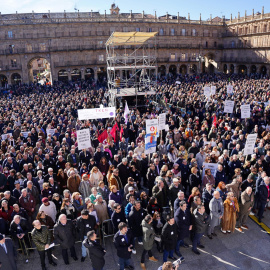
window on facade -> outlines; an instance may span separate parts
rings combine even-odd
[[[149,27],[148,32],[152,32],[152,28],[150,28]]]
[[[17,67],[17,63],[16,59],[11,59],[11,67]]]
[[[181,59],[182,61],[186,61],[186,54],[184,53],[181,54]]]
[[[175,53],[171,53],[170,56],[170,60],[175,61],[176,59],[176,54]]]
[[[257,26],[254,26],[254,33],[257,33],[257,28],[258,30]]]
[[[215,40],[214,45],[215,49],[217,46],[217,42]]]
[[[194,60],[196,60],[196,53],[192,53],[191,55],[191,59]]]
[[[182,36],[185,36],[186,34],[186,29],[182,29],[181,32]]]
[[[172,28],[171,31],[171,35],[174,36],[175,34],[175,29]]]
[[[45,51],[46,50],[46,46],[45,43],[40,43],[40,49],[41,51]]]
[[[136,28],[136,32],[140,32],[140,28]]]
[[[98,41],[98,45],[103,45],[103,41]]]
[[[248,33],[248,27],[245,27],[245,35],[249,34]]]
[[[13,32],[12,31],[8,31],[8,38],[13,38]]]
[[[15,46],[13,45],[9,45],[9,51],[11,54],[15,52],[14,51]]]
[[[263,32],[267,32],[267,25],[264,25],[263,28]]]
[[[208,42],[206,40],[205,45],[205,47],[208,48]]]
[[[128,27],[123,27],[123,32],[128,32]]]
[[[98,58],[99,61],[102,62],[104,61],[104,55],[99,55]]]
[[[27,52],[31,52],[32,50],[32,45],[31,44],[27,44],[26,46]]]
[[[242,33],[242,28],[238,28],[240,29],[237,31],[239,31],[239,35],[243,34]]]
[[[196,36],[196,29],[192,29],[192,36]]]
[[[231,48],[235,48],[235,41],[231,41]]]
[[[162,28],[160,28],[159,33],[160,35],[164,35],[164,29]]]

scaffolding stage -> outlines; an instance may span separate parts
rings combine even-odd
[[[106,42],[107,75],[110,101],[109,102],[110,106],[116,106],[116,97],[144,95],[154,95],[157,83],[156,42],[156,37],[157,32],[114,32]]]

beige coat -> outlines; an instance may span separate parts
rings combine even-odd
[[[235,197],[234,200],[235,207],[233,207],[231,200],[227,199],[224,202],[224,213],[222,219],[222,230],[224,231],[228,231],[234,232],[235,229],[237,212],[239,212],[239,208],[238,201]]]
[[[96,202],[95,206],[94,204],[94,209],[96,210],[98,218],[100,223],[102,224],[103,221],[109,219],[107,207],[107,203],[103,200],[103,202],[102,203]]]
[[[254,204],[254,195],[255,194],[251,193],[250,197],[246,192],[245,190],[244,193],[243,191],[241,195],[240,206],[240,214],[243,215],[248,214],[250,212],[249,208],[252,208]]]
[[[236,200],[239,200],[241,192],[241,187],[242,183],[239,183],[236,178],[231,182],[231,183],[226,185],[226,187],[228,191],[229,192],[233,192],[235,197],[238,199]]]

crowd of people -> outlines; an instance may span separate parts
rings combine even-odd
[[[200,248],[204,248],[201,239],[204,234],[211,240],[217,237],[217,229],[226,234],[248,230],[247,221],[249,214],[257,215],[258,222],[262,222],[264,213],[269,206],[270,192],[270,119],[269,108],[270,79],[257,76],[248,78],[235,75],[204,75],[198,76],[166,77],[158,81],[155,96],[146,97],[145,102],[148,106],[141,109],[131,108],[127,118],[124,114],[124,108],[120,107],[115,118],[79,121],[77,109],[107,107],[109,103],[106,86],[96,87],[90,82],[56,83],[48,86],[30,85],[15,86],[0,96],[0,129],[1,137],[0,160],[0,260],[3,269],[17,269],[14,259],[17,247],[26,254],[36,248],[39,254],[42,270],[46,270],[45,255],[52,266],[58,265],[52,255],[54,243],[60,245],[64,264],[69,265],[70,258],[84,262],[88,253],[94,270],[105,270],[106,250],[99,244],[105,233],[114,235],[113,241],[119,261],[118,269],[134,269],[131,255],[137,253],[136,245],[143,246],[140,264],[143,270],[147,269],[146,254],[151,262],[159,262],[154,253],[163,253],[162,270],[173,269],[172,261],[185,261],[180,249],[188,248],[191,240],[191,250],[196,255],[200,255]],[[160,132],[155,153],[145,154],[146,120],[156,118],[165,111],[168,130]],[[78,150],[77,129],[90,129],[91,148]],[[247,134],[258,134],[252,155],[243,156]],[[223,112],[225,99],[235,100],[234,112],[228,115]],[[241,104],[251,104],[251,115],[250,119],[241,119]],[[216,85],[216,94],[209,98],[203,95],[204,86]],[[80,257],[74,246],[77,240],[82,242]],[[216,164],[217,168],[214,172],[207,167],[208,163]],[[227,84],[233,85],[233,94],[227,94]],[[5,235],[11,236],[11,242]]]

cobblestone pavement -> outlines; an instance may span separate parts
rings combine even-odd
[[[211,240],[204,236],[201,242],[205,245],[205,249],[200,249],[202,255],[196,255],[189,249],[181,248],[182,255],[186,258],[179,270],[191,270],[195,269],[204,270],[209,270],[213,269],[217,270],[236,269],[247,269],[258,270],[262,269],[269,270],[270,266],[269,248],[270,246],[270,236],[252,220],[248,219],[249,230],[243,230],[243,234],[237,231],[231,234],[225,235],[218,230],[217,231],[218,236]],[[48,270],[56,269],[59,270],[67,270],[92,269],[89,257],[82,264],[80,261],[81,254],[80,243],[76,243],[76,247],[77,255],[80,260],[76,262],[70,257],[70,265],[66,266],[63,262],[60,249],[56,247],[53,253],[57,258],[58,267],[54,267],[48,264],[47,265]],[[115,270],[119,269],[117,265],[117,258],[116,251],[112,242],[112,238],[106,238],[106,246],[107,254],[105,258],[106,262],[104,270]],[[30,254],[29,263],[25,265],[23,256],[19,255],[18,266],[18,270],[26,269],[29,270],[37,270],[41,269],[38,253],[35,251]],[[154,246],[153,254],[160,260],[156,263],[146,260],[146,266],[147,270],[157,270],[162,263],[162,256]],[[137,254],[132,256],[133,262],[136,270],[140,270],[140,258],[142,251],[142,246],[137,245]],[[264,220],[267,226],[270,226],[269,210],[266,211]]]

